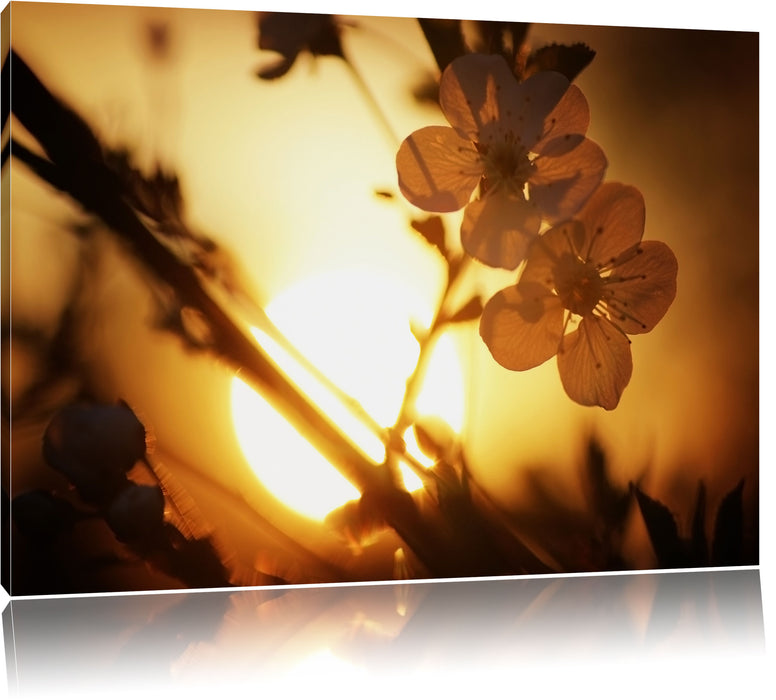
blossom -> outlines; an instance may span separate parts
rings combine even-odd
[[[597,190],[576,217],[559,224],[535,240],[527,256],[525,268],[517,284],[500,291],[485,304],[480,324],[480,334],[496,361],[510,370],[526,370],[541,364],[556,354],[561,381],[569,397],[583,405],[597,405],[609,410],[615,408],[632,374],[632,361],[629,335],[649,332],[664,315],[673,301],[676,291],[677,261],[670,248],[660,241],[642,241],[645,218],[644,199],[636,188],[617,183],[605,183]]]
[[[400,146],[396,159],[400,191],[413,205],[430,212],[450,212],[465,208],[461,229],[462,244],[466,253],[490,266],[515,269],[524,258],[529,242],[538,234],[543,219],[552,225],[575,214],[602,181],[607,162],[600,147],[585,137],[590,113],[584,94],[562,74],[544,70],[519,83],[501,55],[469,54],[453,60],[443,73],[440,82],[440,107],[451,126],[427,126],[412,133]],[[470,200],[478,185],[480,197]]]

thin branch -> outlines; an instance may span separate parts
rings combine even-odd
[[[386,116],[360,72],[355,66],[349,58],[345,57],[345,63],[349,71],[361,93],[370,107],[388,140],[389,143],[392,148],[397,148],[401,142]]]
[[[450,320],[446,312],[446,308],[456,286],[461,279],[469,259],[465,256],[448,264],[448,276],[444,291],[436,310],[435,315],[428,330],[424,336],[418,340],[420,347],[418,360],[414,369],[407,381],[406,388],[396,421],[392,430],[393,434],[400,436],[414,421],[415,403],[422,388],[423,383],[434,346],[439,336]]]

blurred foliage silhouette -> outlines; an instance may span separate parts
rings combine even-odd
[[[12,48],[3,63],[3,85],[10,83],[10,115],[24,128],[13,131],[3,151],[4,179],[12,167],[23,167],[53,192],[65,194],[81,211],[65,228],[80,245],[77,271],[52,335],[3,315],[3,334],[37,352],[39,371],[21,392],[12,394],[3,378],[3,439],[26,420],[44,422],[40,455],[48,470],[38,484],[20,478],[12,493],[3,481],[4,498],[10,499],[14,533],[12,593],[18,594],[302,583],[386,578],[444,578],[663,568],[739,566],[758,562],[757,514],[746,512],[744,489],[758,487],[741,477],[717,505],[709,533],[706,485],[702,481],[684,507],[687,521],[678,518],[644,486],[649,467],[627,486],[616,476],[643,463],[612,467],[604,436],[591,432],[583,442],[578,472],[579,499],[559,490],[553,465],[525,469],[521,505],[507,504],[472,470],[466,443],[443,422],[430,420],[415,407],[432,350],[443,332],[480,322],[489,297],[483,286],[462,284],[475,265],[438,209],[412,210],[406,226],[432,252],[443,270],[442,292],[430,325],[410,324],[419,349],[394,425],[380,426],[344,391],[340,397],[385,446],[385,461],[375,465],[343,430],[290,379],[250,329],[256,318],[280,342],[286,342],[241,281],[235,254],[189,221],[182,175],[169,166],[139,167],[132,149],[105,144],[88,122]],[[359,490],[360,497],[331,512],[322,527],[346,543],[333,557],[285,529],[221,477],[219,464],[171,466],[158,456],[154,437],[159,427],[146,423],[143,409],[101,392],[100,374],[80,345],[89,316],[96,262],[105,252],[106,236],[141,280],[153,303],[149,324],[155,331],[175,338],[188,357],[214,358],[233,375],[240,374]],[[459,204],[474,208],[494,200],[498,178],[523,178],[505,200],[509,212],[533,210],[554,175],[567,186],[565,166],[542,172],[540,155],[584,169],[588,112],[585,98],[573,82],[593,60],[596,52],[583,43],[529,46],[529,24],[421,18],[418,25],[439,70],[432,89],[416,90],[413,99],[421,104],[439,100],[451,123],[449,143],[465,142],[478,169]],[[608,329],[591,341],[591,356],[575,366],[588,386],[604,382],[596,370],[610,371],[613,343],[630,343],[614,318],[633,334],[639,306],[654,303],[655,292],[643,285],[619,308],[601,289],[647,276],[615,278],[597,245],[611,255],[611,264],[639,255],[642,226],[626,251],[610,251],[594,231],[561,285],[551,280],[543,298],[516,302],[527,351],[546,343],[532,303],[554,304],[561,336],[551,338],[560,357],[585,314]],[[376,107],[341,38],[344,26],[358,30],[358,21],[332,16],[261,12],[256,16],[259,49],[279,55],[255,71],[259,79],[280,85],[300,57],[332,57],[348,64],[371,109]],[[179,476],[195,471],[248,533],[257,532],[254,551],[246,558]],[[480,112],[456,92],[439,90],[439,80],[475,81],[468,69],[482,54],[497,55]],[[436,193],[432,170],[444,161],[437,141],[418,142],[412,166]],[[538,156],[511,125],[512,107],[539,125]],[[534,114],[498,88],[498,71],[507,71],[521,100],[546,101],[546,111]],[[529,241],[532,251],[552,240],[554,220],[542,219]],[[169,38],[163,25],[153,25],[152,45],[164,56]],[[423,487],[409,492],[400,478],[403,467],[419,478]],[[372,189],[387,204],[406,204],[391,188]],[[353,565],[375,543],[378,566]],[[407,444],[410,429],[430,467]],[[514,148],[507,156],[494,156],[500,140]],[[548,259],[556,272],[564,259],[556,250]],[[634,556],[633,532],[647,534]],[[461,126],[469,121],[478,125],[477,140]],[[579,210],[591,194],[574,190]],[[505,222],[482,215],[482,226]],[[563,229],[570,243],[576,229]],[[577,215],[564,212],[560,225]]]

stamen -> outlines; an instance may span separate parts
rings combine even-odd
[[[584,336],[587,343],[590,354],[593,358],[595,362],[596,369],[601,369],[602,364],[595,352],[589,333],[585,330]],[[589,322],[593,322],[598,323],[600,322],[596,316],[589,317]],[[604,337],[608,339],[608,338],[604,332]]]
[[[610,272],[612,270],[616,267],[617,259],[616,257],[611,257],[609,260],[602,263],[597,263],[596,268],[602,273]],[[609,278],[607,276],[607,281]]]
[[[602,234],[604,230],[602,226],[598,226],[591,236],[588,248],[585,255],[585,259],[588,260],[590,259],[592,248],[596,238]],[[611,258],[611,262],[613,262],[615,258]],[[599,269],[601,266],[599,263],[597,266]]]
[[[634,322],[640,326],[644,331],[648,327],[636,316],[626,309],[628,303],[620,302],[610,295],[609,298],[604,302],[610,312],[614,312],[614,314],[618,320],[623,321],[629,320]]]
[[[558,353],[561,354],[565,352],[564,343],[565,338],[567,329],[570,323],[572,318],[572,314],[566,309],[564,316],[564,321],[562,330],[561,335],[561,340],[559,346]]]
[[[609,269],[613,269],[622,264],[631,260],[634,256],[643,254],[643,248],[639,247],[633,247],[617,256],[610,258],[607,262],[602,264],[601,268],[602,272]],[[613,277],[608,278],[613,280]]]
[[[570,235],[569,229],[569,225],[564,225],[562,229],[562,234],[563,232],[564,237],[567,241],[569,248],[574,254],[577,257],[579,257]]]
[[[647,274],[636,274],[638,275],[626,276],[626,277],[611,275],[606,278],[606,283],[609,285],[614,284],[618,284],[631,281],[638,280],[642,281],[647,279]]]

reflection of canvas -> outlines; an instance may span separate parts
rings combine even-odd
[[[5,8],[3,82],[11,97],[3,138],[3,254],[4,412],[9,438],[3,464],[12,548],[5,547],[4,585],[15,595],[736,566],[758,563],[758,33],[48,4]]]
[[[612,685],[612,666],[627,679],[637,658],[656,673],[646,674],[643,682],[666,685],[663,663],[674,669],[717,658],[722,666],[740,668],[743,659],[762,658],[764,640],[758,570],[680,572],[615,576],[443,582],[358,586],[304,587],[280,590],[201,591],[178,594],[13,600],[2,619],[9,628],[12,614],[16,643],[13,665],[20,695],[35,692],[41,697],[57,687],[89,692],[114,692],[117,679],[146,687],[169,684],[203,695],[228,681],[236,687],[257,686],[264,689],[276,683],[285,690],[313,690],[322,675],[351,683],[373,676],[416,687],[420,679],[455,678],[456,688],[466,679],[497,693],[509,677],[519,676],[524,686],[546,687],[548,671],[564,666],[575,670],[552,681],[553,691],[570,690],[582,681]],[[671,684],[712,687],[708,674],[679,675]],[[758,674],[745,673],[736,681],[757,691]]]

